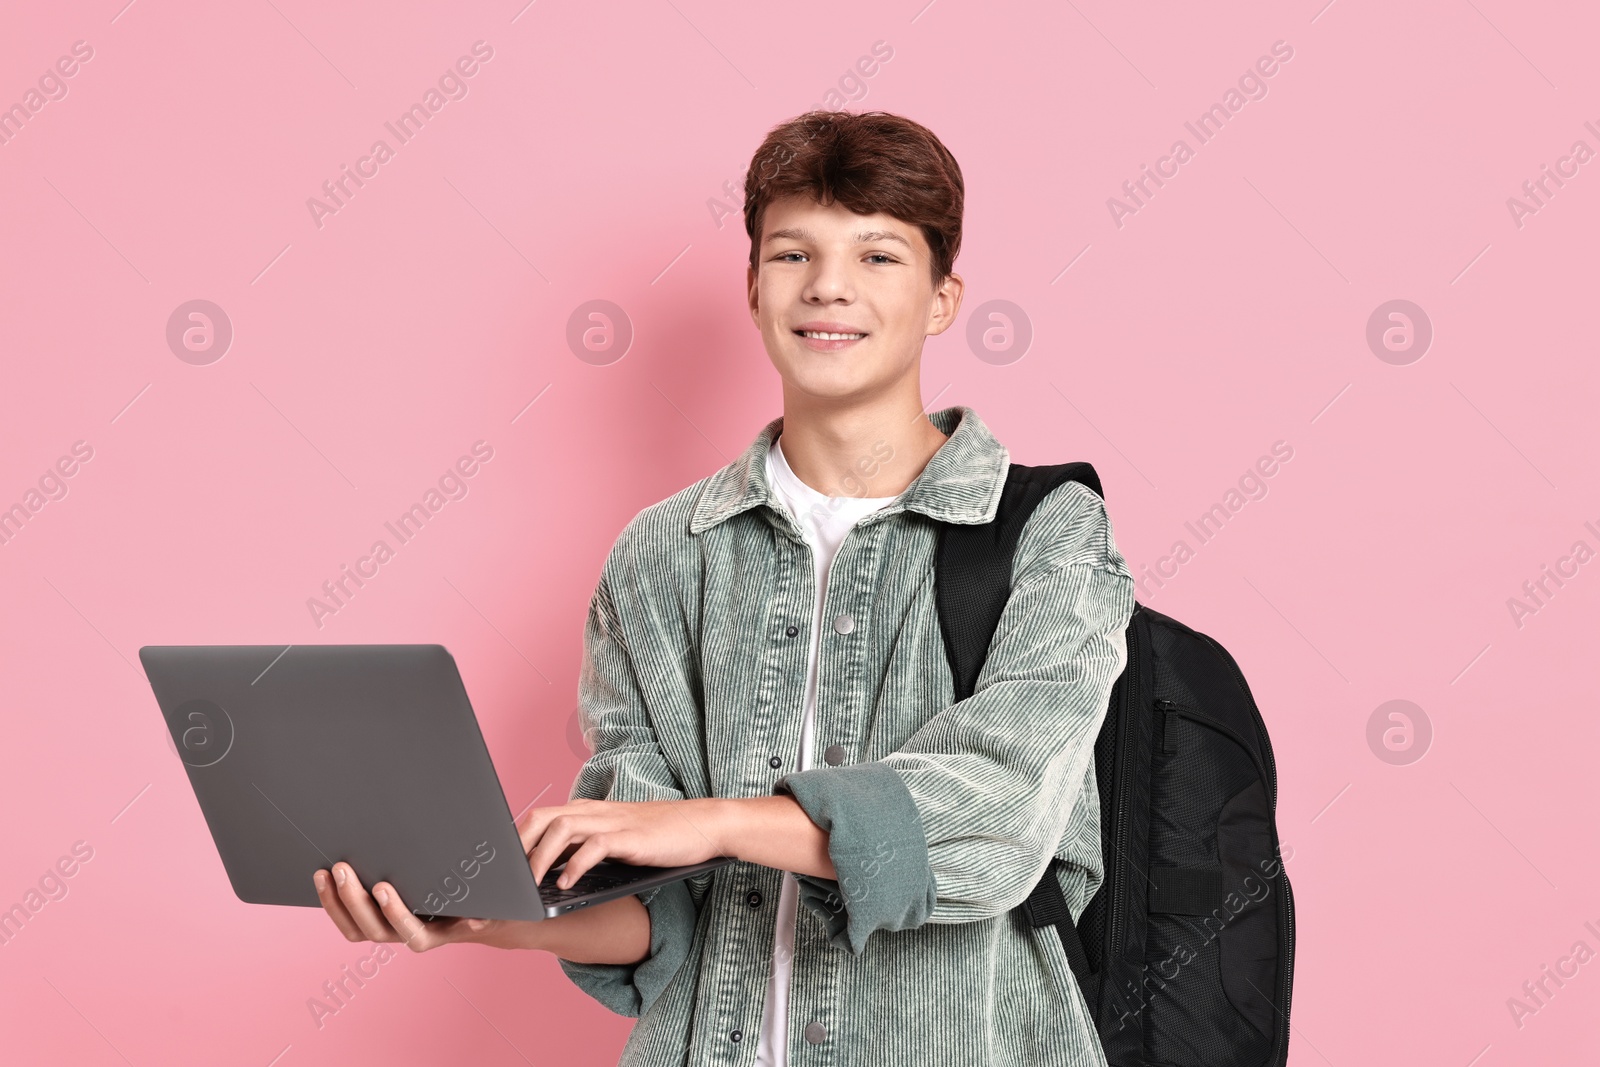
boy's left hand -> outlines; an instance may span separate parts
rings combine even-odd
[[[725,851],[723,838],[726,809],[722,798],[699,798],[637,802],[616,802],[580,798],[563,805],[530,809],[516,824],[535,879],[541,881],[549,869],[567,855],[567,864],[557,883],[564,889],[604,858],[631,864],[663,867],[689,865],[732,853]]]

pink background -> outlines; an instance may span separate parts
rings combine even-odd
[[[1506,602],[1580,540],[1598,550],[1594,302],[1600,159],[1517,224],[1506,202],[1581,139],[1600,150],[1595,16],[1579,6],[1476,0],[1407,4],[1011,5],[827,2],[763,13],[739,3],[179,4],[113,0],[30,14],[0,32],[0,105],[17,101],[80,39],[94,54],[1,150],[0,506],[18,502],[77,440],[94,455],[0,552],[2,907],[17,903],[78,840],[94,855],[0,952],[0,1060],[91,1064],[614,1063],[630,1024],[580,994],[548,955],[468,947],[397,957],[319,1030],[305,1002],[371,948],[346,943],[317,912],[236,901],[136,658],[144,643],[442,642],[457,657],[512,806],[563,799],[580,761],[572,727],[583,614],[607,549],[631,515],[730,461],[780,408],[778,383],[742,304],[747,243],[738,212],[744,166],[769,126],[817,104],[904,113],[932,127],[962,162],[968,190],[962,320],[924,351],[928,406],[972,404],[1021,463],[1090,459],[1103,475],[1118,544],[1141,576],[1184,538],[1196,555],[1143,601],[1219,638],[1241,660],[1273,735],[1282,782],[1278,815],[1300,919],[1292,1063],[1493,1065],[1592,1062],[1600,962],[1590,962],[1519,1028],[1506,1002],[1599,926],[1593,673],[1600,562],[1589,562],[1519,628]],[[305,604],[479,439],[495,457],[346,607],[317,627]],[[320,229],[305,206],[451,65],[481,39],[494,51],[453,99]],[[164,335],[174,309],[195,298],[219,304],[235,332],[225,356],[204,366],[179,360]],[[629,351],[603,366],[577,358],[565,337],[573,310],[595,298],[619,304],[635,332]],[[1396,298],[1421,306],[1435,334],[1424,356],[1403,366],[1380,360],[1365,340],[1369,315]],[[1368,747],[1367,720],[1390,699],[1418,704],[1434,732],[1425,758],[1396,766]],[[1294,457],[1204,546],[1185,529],[1280,440]],[[1184,130],[1279,40],[1294,53],[1207,145]],[[1034,332],[1029,350],[978,359],[968,325],[989,300],[1011,301]],[[1106,203],[1182,136],[1196,154],[1119,228]],[[881,40],[893,56],[852,81],[847,72]]]

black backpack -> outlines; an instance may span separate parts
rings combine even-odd
[[[1055,872],[1062,861],[1055,856],[1027,900],[1013,911],[1020,923],[1055,926],[1092,1016],[1110,1067],[1281,1067],[1287,1060],[1294,943],[1293,901],[1275,827],[1276,769],[1264,722],[1236,662],[1215,640],[1137,602],[1126,631],[1127,665],[1112,690],[1095,749],[1105,880],[1074,925]],[[1072,479],[1103,495],[1098,476],[1087,462],[1033,467],[1012,463],[994,522],[979,525],[939,523],[935,594],[957,701],[971,695],[1010,590],[1012,557],[1024,523],[1046,493]]]

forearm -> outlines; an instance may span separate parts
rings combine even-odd
[[[724,852],[740,860],[776,869],[831,879],[837,877],[828,849],[828,833],[816,825],[791,795],[774,795],[748,798],[725,798],[719,801],[720,838]]]
[[[837,877],[828,849],[828,834],[815,824],[791,795],[776,795],[768,797],[703,799],[687,802],[700,806],[710,805],[711,830],[723,854],[763,866],[830,879]],[[499,948],[541,949],[574,963],[628,964],[640,962],[649,955],[651,932],[650,914],[635,894],[541,921],[496,924],[472,939]]]
[[[651,928],[650,914],[635,894],[538,921],[519,921],[497,924],[473,939],[481,943],[508,949],[541,949],[575,963],[624,964],[638,963],[649,955]]]

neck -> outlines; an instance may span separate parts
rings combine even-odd
[[[916,393],[906,393],[893,398],[846,404],[790,394],[786,388],[781,444],[784,457],[794,474],[809,487],[828,496],[863,497],[892,497],[904,491],[948,438],[926,416]]]

